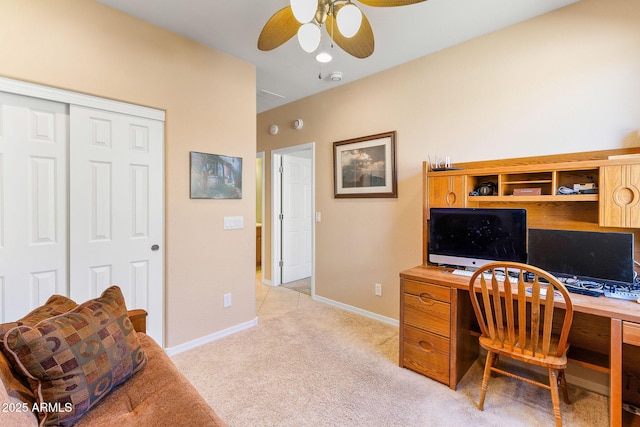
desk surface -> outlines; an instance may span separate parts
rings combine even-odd
[[[604,297],[594,297],[572,293],[571,296],[574,311],[603,317],[614,318],[633,322],[640,323],[640,304],[634,301],[623,300]],[[469,281],[468,277],[455,275],[451,274],[452,269],[438,267],[424,266],[418,266],[401,272],[400,277],[408,279],[422,280],[441,285],[466,290],[468,289]]]

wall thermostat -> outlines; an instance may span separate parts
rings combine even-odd
[[[296,119],[293,123],[293,125],[294,129],[299,130],[303,127],[303,120],[301,119]]]
[[[272,124],[269,129],[269,133],[272,135],[276,135],[277,134],[279,129],[277,125],[273,124]]]

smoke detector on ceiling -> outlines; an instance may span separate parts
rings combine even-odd
[[[337,71],[330,73],[329,77],[331,81],[337,82],[342,80],[343,76],[342,72]]]

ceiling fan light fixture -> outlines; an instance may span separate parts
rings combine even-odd
[[[352,3],[348,3],[340,8],[336,17],[337,25],[340,32],[345,38],[350,38],[356,35],[360,28],[362,21],[362,13],[358,7]]]
[[[290,4],[293,14],[297,21],[303,24],[309,23],[314,17],[317,9],[318,4],[317,0],[290,0]]]
[[[332,60],[332,56],[329,53],[325,52],[320,52],[316,57],[316,61],[320,62],[321,63],[327,63],[331,61]]]
[[[319,27],[314,23],[310,22],[303,25],[299,28],[297,35],[299,44],[304,51],[308,53],[314,52],[318,47],[320,43],[321,37],[321,31]]]

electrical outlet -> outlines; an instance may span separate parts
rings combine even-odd
[[[232,305],[231,298],[231,293],[226,293],[228,294],[224,294],[223,301],[223,307],[229,307]]]
[[[376,283],[375,286],[375,295],[378,296],[382,296],[382,285],[378,283]]]

